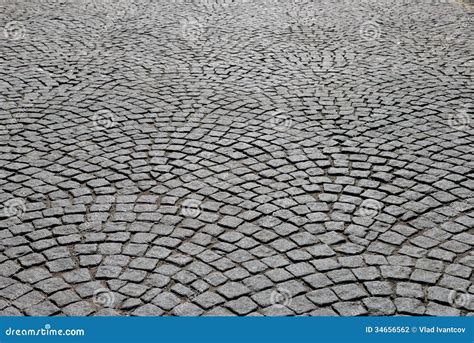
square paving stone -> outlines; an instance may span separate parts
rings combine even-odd
[[[364,307],[360,302],[341,302],[333,304],[333,308],[342,316],[358,316],[367,314],[367,310]]]
[[[164,292],[160,294],[159,294],[154,298],[152,302],[164,310],[170,310],[172,309],[180,303],[180,299],[175,295],[172,293],[168,292]]]
[[[332,290],[328,288],[323,288],[325,289],[320,289],[312,291],[306,294],[306,297],[314,303],[319,306],[322,306],[336,302],[339,300],[338,298]]]
[[[228,302],[224,305],[228,308],[239,315],[245,315],[253,311],[258,307],[257,304],[248,297],[242,297]]]
[[[217,292],[222,295],[229,299],[233,299],[250,293],[250,289],[244,285],[240,283],[234,282],[229,282],[217,288]]]
[[[367,292],[358,285],[353,283],[354,284],[348,284],[336,286],[332,287],[332,289],[340,299],[345,300],[352,300],[367,296]]]

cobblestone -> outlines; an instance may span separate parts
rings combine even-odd
[[[266,315],[441,315],[458,316],[473,315],[474,212],[472,76],[472,16],[460,2],[377,0],[373,7],[365,1],[251,1],[83,0],[45,1],[7,0],[0,3],[0,49],[3,60],[0,81],[0,315],[131,315],[135,316]],[[288,13],[309,13],[294,19]]]

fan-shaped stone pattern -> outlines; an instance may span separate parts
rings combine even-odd
[[[0,162],[0,198],[3,205],[0,221],[0,314],[5,315],[414,315],[472,315],[473,220],[472,40],[467,7],[442,2],[346,1],[71,1],[32,2],[20,1],[1,3],[2,24],[6,29],[0,47],[3,64],[1,71]]]

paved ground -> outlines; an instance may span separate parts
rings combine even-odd
[[[460,2],[367,0],[273,1],[84,1],[55,0],[32,2],[2,0],[1,4],[0,79],[1,93],[0,140],[0,311],[2,315],[365,315],[465,315],[474,314],[473,253],[474,238],[472,84],[472,14]]]

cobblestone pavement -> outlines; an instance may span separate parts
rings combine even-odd
[[[71,0],[23,1],[2,0],[1,4],[0,77],[1,94],[0,143],[0,314],[5,315],[468,315],[474,314],[473,253],[474,238],[472,84],[472,8],[454,1],[365,0],[273,1],[75,1]]]

